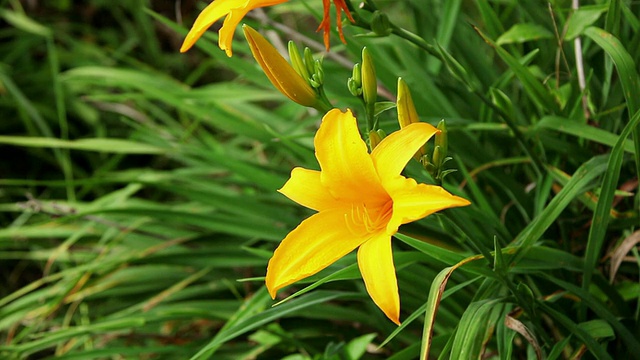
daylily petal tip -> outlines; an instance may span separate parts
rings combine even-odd
[[[184,53],[188,51],[193,46],[193,42],[187,41],[187,39],[186,38],[181,47],[179,51],[181,52],[179,53]]]
[[[271,298],[273,299],[271,300],[275,300],[277,294],[277,290],[273,290],[268,287],[270,286],[267,286],[267,289]]]

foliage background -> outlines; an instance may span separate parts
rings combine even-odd
[[[317,287],[273,308],[261,278],[273,248],[308,213],[277,193],[294,166],[316,167],[311,139],[322,115],[291,103],[273,89],[252,58],[241,35],[234,42],[234,58],[228,58],[217,47],[213,30],[186,55],[177,53],[183,34],[204,3],[196,1],[4,1],[0,1],[0,222],[0,358],[119,359],[274,359],[417,359],[422,343],[431,340],[431,358],[538,358],[581,358],[618,359],[640,357],[638,258],[638,132],[640,40],[640,4],[629,1],[592,1],[573,11],[570,1],[375,1],[378,8],[394,23],[424,40],[414,39],[398,28],[391,29],[406,38],[358,36],[370,30],[348,25],[346,46],[333,39],[333,48],[324,61],[328,94],[338,107],[363,111],[344,85],[365,44],[374,56],[382,100],[394,100],[397,76],[407,81],[423,121],[448,120],[453,173],[446,178],[444,187],[473,201],[469,208],[449,210],[403,228],[394,245],[402,303],[402,327],[396,328],[369,300],[351,254],[316,276],[285,291],[288,296],[310,284]],[[293,1],[253,14],[245,20],[283,48],[290,37],[321,53],[320,35],[313,33],[322,9],[320,1]],[[415,162],[406,171],[424,183],[433,181]],[[381,115],[382,126],[390,132],[397,128],[393,110]],[[371,19],[372,1],[359,13],[364,28]],[[576,61],[575,38],[581,39],[583,59]],[[465,266],[450,268],[470,257]]]

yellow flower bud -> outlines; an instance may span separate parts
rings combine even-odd
[[[301,105],[311,107],[318,107],[320,102],[319,98],[313,88],[308,84],[307,80],[302,78],[296,71],[265,38],[252,28],[243,24],[243,30],[249,44],[252,54],[271,82],[280,92],[295,102]]]
[[[397,84],[398,92],[396,104],[398,116],[398,122],[401,128],[403,128],[413,123],[418,123],[420,120],[414,105],[410,91],[406,83],[402,78],[398,78],[398,86]],[[426,146],[422,146],[414,155],[414,159],[421,161],[421,159],[426,153]]]
[[[398,78],[398,84],[397,86],[398,90],[397,101],[397,105],[398,121],[401,128],[403,128],[412,123],[419,122],[419,118],[413,102],[411,94],[408,87],[406,83],[402,78]]]
[[[370,150],[373,151],[376,147],[382,140],[386,135],[383,130],[379,129],[377,130],[371,130],[369,133],[369,140]]]

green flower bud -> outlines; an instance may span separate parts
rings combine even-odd
[[[432,159],[432,163],[437,171],[440,167],[444,158],[441,147],[437,145],[435,145],[433,150]]]
[[[313,87],[317,88],[323,85],[324,81],[324,71],[322,65],[322,59],[318,59],[314,61],[314,72],[312,76],[311,77],[311,82]]]
[[[352,95],[359,98],[362,94],[361,70],[361,63],[356,63],[353,67],[352,76],[347,81],[347,85],[348,89]]]
[[[445,120],[443,118],[437,126],[437,129],[441,131],[435,135],[435,146],[440,148],[440,161],[436,161],[434,156],[434,162],[439,168],[443,163],[444,159],[447,157],[448,149],[448,133]]]
[[[303,55],[304,57],[304,63],[306,67],[309,74],[313,74],[315,71],[315,66],[314,68],[315,61],[313,57],[312,51],[307,47],[305,47]]]
[[[392,30],[388,16],[384,13],[378,10],[376,10],[373,14],[371,21],[371,28],[374,33],[379,36],[387,36],[391,34]]]
[[[290,61],[293,67],[300,76],[305,79],[309,79],[310,75],[300,54],[296,45],[293,41],[288,41],[288,49]]]
[[[377,83],[375,69],[372,58],[366,46],[362,51],[362,68],[361,72],[362,80],[362,90],[363,96],[365,103],[369,106],[374,106],[377,99]]]

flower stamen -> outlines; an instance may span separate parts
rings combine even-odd
[[[353,235],[361,235],[365,233],[375,233],[385,228],[393,212],[393,202],[390,200],[381,206],[376,206],[372,207],[364,203],[358,204],[352,204],[350,212],[345,214],[345,222],[348,229]]]

